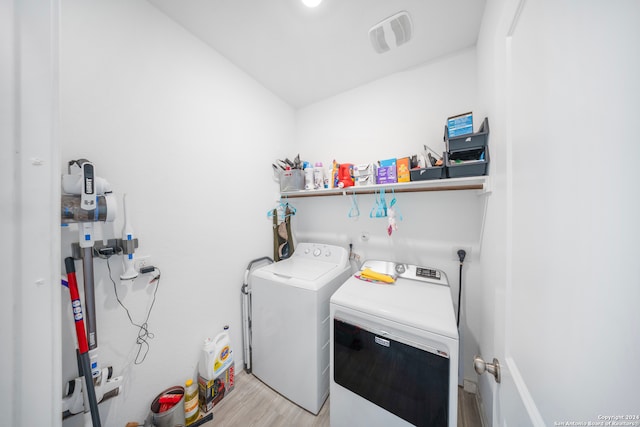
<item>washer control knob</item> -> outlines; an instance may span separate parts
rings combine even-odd
[[[331,255],[331,251],[329,250],[327,250],[325,254],[325,257],[330,257]]]
[[[405,264],[396,264],[395,269],[395,270],[398,274],[402,274],[405,273],[406,269],[404,265]]]
[[[317,248],[315,250],[314,248],[313,255],[317,257],[321,254],[321,249]]]
[[[310,253],[310,249],[308,248],[306,248],[304,252],[305,254],[309,254]]]

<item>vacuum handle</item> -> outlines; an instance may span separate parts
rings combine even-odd
[[[74,275],[75,273],[75,262],[73,258],[72,257],[69,257],[65,258],[65,267],[67,274],[73,273]]]
[[[84,319],[80,297],[77,282],[75,270],[74,259],[68,256],[65,260],[65,266],[67,273],[67,278],[71,301],[74,320],[75,324],[77,340],[78,340],[78,348],[81,354],[88,353],[89,349],[87,337],[84,323]]]
[[[67,257],[65,260],[65,266],[67,273],[67,278],[72,306],[72,310],[76,329],[82,374],[85,380],[86,389],[86,395],[89,405],[93,427],[101,427],[101,422],[99,414],[98,404],[91,372],[91,364],[88,351],[89,351],[87,337],[84,325],[84,319],[82,311],[82,305],[78,289],[76,277],[74,261],[72,257]]]

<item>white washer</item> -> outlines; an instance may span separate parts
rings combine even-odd
[[[314,414],[319,412],[329,393],[329,298],[351,274],[348,251],[342,247],[310,243],[299,243],[291,258],[255,269],[251,275],[251,330],[252,373],[266,384],[291,401]]]
[[[371,283],[352,276],[335,292],[330,301],[331,327],[331,352],[330,419],[332,427],[410,426],[457,427],[457,400],[458,334],[450,290],[445,273],[439,270],[383,261],[366,261],[362,267],[397,277],[394,284]]]

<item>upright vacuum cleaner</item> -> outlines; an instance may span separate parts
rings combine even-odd
[[[95,251],[103,256],[122,254],[126,259],[124,263],[125,271],[121,277],[122,280],[136,279],[137,273],[133,268],[133,253],[137,245],[137,239],[133,239],[133,233],[130,229],[130,224],[126,221],[122,239],[110,239],[106,245],[101,241],[94,241],[94,223],[114,221],[117,211],[117,204],[107,181],[97,176],[93,164],[85,159],[69,161],[68,174],[62,176],[62,193],[61,218],[63,225],[77,222],[79,234],[79,242],[72,245],[73,257],[66,258],[65,262],[79,349],[79,375],[84,377],[84,388],[80,377],[68,383],[67,395],[63,399],[63,412],[64,416],[90,411],[93,427],[101,426],[98,405],[101,400],[118,394],[122,381],[122,377],[112,378],[112,367],[101,369],[98,363],[97,348],[98,344],[97,337],[93,260]],[[86,310],[86,327],[76,280],[74,259],[82,259],[85,306]],[[72,174],[72,167],[76,168]]]

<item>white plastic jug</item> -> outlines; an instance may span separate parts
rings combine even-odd
[[[233,361],[232,351],[230,345],[230,337],[225,327],[225,331],[220,333],[212,340],[208,337],[204,342],[199,361],[198,371],[200,375],[207,380],[212,380],[216,378],[221,374],[230,366]]]
[[[213,380],[213,367],[215,359],[215,346],[210,338],[204,340],[202,349],[200,355],[198,367],[198,372],[201,377],[207,380]]]
[[[224,372],[233,362],[233,353],[230,344],[230,337],[226,329],[226,330],[216,336],[213,341],[216,348],[216,355],[213,367],[213,373],[215,379]]]

